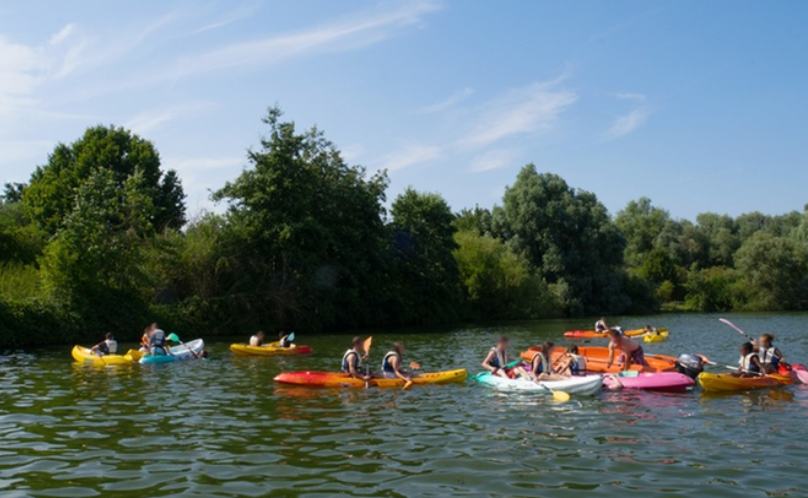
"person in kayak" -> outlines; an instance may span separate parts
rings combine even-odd
[[[117,354],[118,344],[114,338],[112,333],[109,332],[105,334],[105,339],[92,347],[91,351],[99,356],[104,356],[110,354]]]
[[[778,371],[778,367],[783,360],[783,355],[781,351],[773,345],[774,337],[772,334],[766,333],[759,337],[757,342],[759,359],[762,367],[765,372],[769,373]]]
[[[537,350],[530,363],[529,369],[525,372],[525,376],[535,382],[549,380],[562,380],[567,377],[554,373],[550,361],[550,354],[554,346],[552,342],[546,342],[537,348]]]
[[[594,330],[597,332],[604,332],[608,331],[610,327],[608,325],[605,318],[606,317],[602,317],[596,321],[594,326]]]
[[[509,343],[509,339],[504,336],[500,336],[494,347],[491,348],[481,364],[484,369],[488,371],[493,375],[497,375],[506,378],[513,378],[508,368],[509,358],[507,350]]]
[[[341,371],[350,375],[351,377],[363,380],[366,382],[371,379],[371,375],[363,374],[361,372],[361,364],[362,360],[367,358],[367,354],[364,350],[363,340],[358,336],[353,338],[351,347],[344,353],[341,364]]]
[[[747,377],[760,375],[764,370],[764,369],[759,356],[755,350],[755,346],[750,342],[745,342],[740,348],[739,368],[737,375]]]
[[[403,361],[403,355],[405,348],[401,342],[395,342],[392,348],[383,358],[381,366],[382,374],[385,378],[399,378],[407,382],[411,382],[411,376],[406,374],[402,369]]]
[[[288,348],[293,346],[292,342],[289,339],[290,333],[284,332],[285,331],[280,331],[278,335],[279,339],[279,343],[280,347],[284,348]]]
[[[156,323],[152,323],[150,327],[149,338],[149,352],[153,355],[163,355],[170,354],[166,346],[166,334]]]
[[[257,347],[263,346],[265,337],[265,333],[262,331],[258,331],[250,337],[249,344],[250,346]]]
[[[619,327],[614,327],[608,330],[609,339],[607,369],[611,367],[614,362],[616,352],[619,352],[623,358],[623,370],[629,370],[632,364],[647,366],[644,356],[644,352],[642,346],[625,336]]]
[[[657,328],[650,325],[645,325],[644,330],[644,334],[649,335],[657,336],[661,335],[660,331]]]
[[[562,357],[558,368],[557,373],[561,375],[568,376],[583,375],[586,370],[586,362],[585,358],[579,354],[578,345],[571,345]]]

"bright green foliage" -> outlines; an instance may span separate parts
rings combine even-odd
[[[470,231],[456,232],[454,237],[457,247],[454,254],[470,307],[475,317],[484,320],[544,317],[559,315],[559,309],[545,283],[537,276],[532,273],[526,259],[513,251],[500,239]]]
[[[494,212],[494,228],[528,258],[532,265],[549,284],[556,284],[558,295],[566,311],[572,313],[611,311],[615,312],[624,311],[630,307],[630,303],[622,288],[623,277],[622,273],[624,240],[604,207],[592,193],[572,189],[559,175],[539,174],[534,165],[528,165],[521,170],[515,183],[506,189],[502,207]]]
[[[671,227],[672,223],[667,211],[652,206],[650,199],[643,197],[636,201],[631,201],[616,217],[614,221],[626,240],[625,256],[627,264],[631,266],[641,266],[647,254],[656,249],[664,249],[670,246],[671,241],[675,236]]]
[[[457,248],[454,239],[454,216],[445,200],[439,194],[421,193],[408,189],[393,202],[391,223],[394,294],[393,315],[395,321],[405,323],[440,323],[458,318],[462,296],[457,265],[452,252]]]
[[[72,301],[90,293],[95,294],[108,290],[135,292],[146,278],[141,271],[143,242],[153,234],[152,221],[154,209],[150,196],[144,193],[145,180],[139,170],[127,178],[122,189],[109,169],[97,169],[79,186],[72,211],[65,216],[62,226],[45,250],[42,262],[43,277],[46,288],[50,293],[68,297]]]
[[[778,310],[805,309],[808,304],[808,249],[805,244],[791,239],[775,236],[765,232],[760,232],[747,239],[736,255],[737,268],[743,279],[747,301],[746,308],[757,310]]]
[[[47,164],[36,169],[29,184],[22,192],[22,201],[31,218],[43,229],[52,234],[56,232],[67,215],[73,211],[76,194],[83,182],[99,170],[108,171],[116,187],[122,188],[130,177],[139,171],[142,192],[149,197],[154,207],[151,222],[158,231],[168,227],[179,228],[185,223],[184,193],[175,172],[169,171],[165,175],[161,172],[159,155],[151,143],[121,128],[97,126],[87,130],[82,138],[70,145],[59,144],[50,155]]]
[[[708,312],[727,311],[737,307],[739,288],[739,275],[735,270],[720,266],[700,270],[694,269],[688,275],[686,286],[687,292],[686,305],[689,309]]]
[[[492,214],[490,210],[476,206],[472,209],[462,209],[456,216],[454,223],[455,229],[459,231],[473,231],[482,235],[493,235],[493,223]]]
[[[45,244],[45,234],[34,225],[29,223],[19,202],[13,203],[0,203],[0,263],[7,262],[13,262],[25,264],[34,264]]]

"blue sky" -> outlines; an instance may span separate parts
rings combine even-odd
[[[0,181],[24,181],[58,141],[73,142],[87,126],[101,123],[128,126],[157,145],[165,166],[179,170],[188,193],[191,213],[212,207],[207,193],[237,175],[246,164],[245,149],[258,144],[265,107],[277,103],[301,127],[320,126],[351,163],[390,170],[391,198],[408,186],[443,194],[454,208],[494,205],[525,162],[562,176],[573,186],[595,192],[614,214],[630,200],[645,195],[677,217],[691,218],[703,210],[734,214],[755,210],[773,214],[801,208],[808,200],[808,125],[808,3],[795,1],[765,2],[630,2],[446,1],[370,2],[309,0],[300,2],[56,2],[21,2],[0,4]]]

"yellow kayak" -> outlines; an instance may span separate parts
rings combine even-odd
[[[279,342],[272,343],[259,346],[250,346],[249,344],[237,343],[230,345],[230,349],[235,355],[244,356],[265,356],[288,355],[297,355],[308,354],[312,352],[311,346],[293,344],[289,347],[284,348],[280,346]]]
[[[703,372],[698,377],[698,381],[700,385],[705,392],[727,392],[776,387],[792,383],[791,377],[777,374],[771,374],[763,376],[742,377],[728,373],[711,373]]]
[[[657,330],[657,333],[651,332],[647,333],[642,336],[645,343],[650,343],[663,342],[667,340],[669,336],[669,332],[668,329],[663,328]]]
[[[124,355],[113,354],[101,356],[94,353],[88,348],[76,345],[71,349],[71,355],[75,361],[96,366],[105,366],[130,364],[138,361],[142,355],[141,351],[131,349]]]

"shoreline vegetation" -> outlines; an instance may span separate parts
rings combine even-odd
[[[388,174],[345,164],[338,150],[315,128],[300,132],[273,107],[265,116],[266,136],[246,157],[247,169],[211,195],[228,209],[223,214],[203,213],[188,221],[181,180],[175,172],[161,170],[159,154],[151,142],[119,127],[92,126],[73,144],[58,144],[26,184],[6,184],[0,203],[0,348],[91,342],[111,330],[124,341],[135,340],[143,326],[154,321],[187,334],[234,335],[275,328],[315,331],[379,327],[430,326],[467,321],[519,320],[603,314],[631,314],[675,311],[796,311],[808,309],[808,209],[775,216],[754,212],[736,216],[702,213],[693,221],[675,219],[647,198],[635,199],[613,217],[592,193],[569,186],[560,176],[539,172],[532,163],[523,167],[497,206],[453,212],[441,195],[407,189],[387,207]]]

